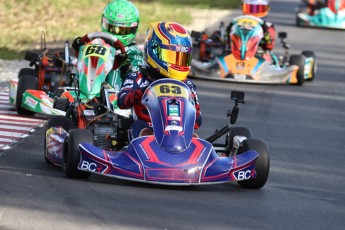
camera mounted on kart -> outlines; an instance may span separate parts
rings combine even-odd
[[[227,117],[230,117],[230,123],[233,124],[236,122],[238,116],[239,110],[238,104],[240,103],[245,104],[244,98],[245,94],[244,92],[240,91],[231,91],[231,100],[234,100],[235,102],[235,104],[232,110],[233,111],[228,110],[227,115]]]
[[[227,115],[227,117],[230,117],[230,123],[231,125],[227,125],[221,129],[220,130],[216,130],[214,134],[207,138],[205,140],[211,143],[212,143],[216,140],[222,136],[226,134],[230,131],[233,124],[236,122],[239,111],[238,103],[246,104],[245,103],[244,99],[245,93],[241,91],[231,91],[231,100],[233,100],[235,101],[235,105],[232,110],[233,111],[228,110]]]
[[[280,40],[285,39],[287,38],[287,33],[285,32],[279,32],[278,35],[279,39],[282,39]]]
[[[282,43],[283,48],[287,50],[290,49],[290,45],[285,42],[285,40],[287,37],[287,33],[285,32],[280,32],[278,33],[278,37],[281,41],[281,45]]]
[[[244,99],[245,93],[241,91],[231,91],[231,100],[234,100],[236,104],[240,103],[244,104],[245,103]]]

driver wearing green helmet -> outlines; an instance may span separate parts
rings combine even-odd
[[[143,54],[135,42],[136,34],[138,30],[139,22],[139,12],[136,6],[131,2],[127,0],[113,0],[106,5],[102,13],[101,28],[102,32],[106,32],[115,36],[124,45],[126,53],[125,55],[120,53],[116,55],[116,58],[120,64],[120,68],[110,72],[107,77],[106,82],[113,86],[115,89],[121,86],[123,77],[130,71],[138,71],[140,66],[144,65]],[[73,42],[72,46],[76,52],[77,58],[80,46],[84,45],[83,38],[77,37]]]

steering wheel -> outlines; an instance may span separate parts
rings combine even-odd
[[[117,39],[118,38],[110,34],[103,32],[93,32],[85,35],[81,38],[81,42],[84,44],[91,41],[96,38],[101,38],[110,45],[116,49],[120,49],[120,50],[122,54],[126,54],[125,48],[122,43],[122,42]],[[110,41],[111,43],[111,44],[109,43]]]
[[[81,42],[84,44],[96,38],[99,38],[104,39],[105,42],[112,46],[115,50],[120,49],[121,53],[122,54],[126,54],[125,48],[121,41],[119,40],[114,36],[108,33],[102,32],[92,32],[85,35],[81,38]],[[114,70],[118,68],[120,65],[120,63],[115,59],[113,67]]]

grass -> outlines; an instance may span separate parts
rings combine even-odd
[[[48,49],[50,43],[61,42],[61,48],[64,40],[72,41],[75,37],[80,36],[93,31],[100,31],[101,12],[109,0],[81,0],[77,1],[63,0],[12,0],[10,1],[0,1],[0,18],[6,20],[0,20],[0,28],[1,32],[0,41],[0,59],[14,59],[23,57],[23,51],[30,49],[40,49],[40,42],[41,32],[45,30]],[[146,30],[150,22],[160,20],[168,20],[175,21],[185,26],[193,21],[188,11],[197,8],[209,8],[230,9],[238,6],[240,0],[159,0],[137,0],[132,2],[138,7],[140,14],[140,24],[138,36],[144,36]]]

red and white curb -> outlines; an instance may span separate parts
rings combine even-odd
[[[38,128],[45,126],[46,119],[31,117],[26,117],[18,115],[16,111],[15,106],[9,105],[9,89],[5,89],[0,92],[0,151],[9,149],[16,143],[24,138],[28,137],[31,134]]]

